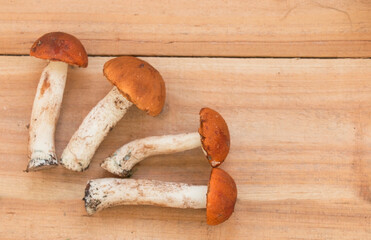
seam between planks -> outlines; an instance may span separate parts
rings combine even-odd
[[[290,57],[265,56],[264,57],[260,56],[186,56],[178,55],[180,56],[168,55],[141,55],[121,54],[119,55],[88,55],[88,57],[112,57],[125,56],[144,57],[148,57],[169,58],[226,58],[247,59],[371,59],[371,57],[298,57],[294,56]],[[31,56],[28,54],[0,54],[0,57],[15,56],[23,57],[26,56]]]

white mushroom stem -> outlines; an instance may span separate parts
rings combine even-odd
[[[184,151],[196,148],[201,146],[201,142],[199,133],[198,132],[194,133],[191,133],[175,135],[170,135],[149,137],[141,139],[135,140],[124,145],[109,157],[105,159],[101,166],[101,167],[114,174],[118,175],[122,177],[129,177],[131,174],[131,169],[138,163],[146,158],[150,156],[163,154],[167,154]]]
[[[74,134],[62,154],[60,163],[67,168],[74,171],[82,171],[87,169],[95,152],[108,133],[125,114],[132,103],[123,96],[115,86],[89,113],[85,118],[79,128]]]
[[[33,171],[58,165],[58,161],[55,152],[55,142],[54,144],[55,129],[59,116],[65,85],[68,67],[67,63],[56,61],[51,61],[44,69],[39,82],[33,105],[29,129],[29,140],[28,151],[29,161],[27,171]]]
[[[206,208],[206,204],[207,186],[198,186],[181,183],[154,181],[156,180],[140,180],[128,179],[104,178],[89,181],[85,191],[85,196],[84,198],[86,211],[90,215],[94,214],[94,213],[106,208],[121,205],[152,205],[177,208],[186,208],[201,209]]]

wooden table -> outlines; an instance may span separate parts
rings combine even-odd
[[[40,1],[0,0],[0,239],[286,239],[371,239],[371,59],[371,1],[279,1],[275,0],[259,1],[157,1],[149,0],[127,1]],[[125,206],[108,209],[90,217],[86,214],[82,199],[86,182],[91,178],[114,177],[99,167],[99,163],[117,148],[131,140],[148,136],[196,131],[198,124],[198,111],[205,106],[216,109],[224,116],[229,125],[231,134],[231,153],[222,167],[233,176],[238,186],[238,198],[234,214],[227,222],[215,227],[206,225],[205,210],[184,210],[145,206]],[[33,100],[40,74],[46,62],[28,56],[30,46],[36,38],[49,31],[64,31],[79,37],[90,55],[88,69],[70,68],[60,117],[56,134],[56,145],[58,157],[86,114],[112,88],[102,75],[102,65],[114,55],[136,55],[149,62],[160,71],[166,83],[167,98],[163,113],[154,119],[133,107],[100,146],[88,171],[81,173],[70,172],[62,167],[26,174],[28,126]],[[153,157],[139,164],[133,177],[206,185],[210,169],[199,148],[174,155]]]

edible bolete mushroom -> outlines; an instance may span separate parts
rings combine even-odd
[[[125,114],[130,106],[134,104],[140,109],[146,111],[149,115],[154,116],[158,115],[162,110],[165,100],[165,84],[160,74],[156,69],[146,62],[134,57],[125,56],[112,59],[105,63],[103,71],[104,75],[114,86],[112,90],[93,108],[85,118],[78,129],[74,134],[62,154],[60,162],[63,166],[71,170],[78,171],[83,171],[87,169],[95,152],[108,133]]]
[[[69,34],[61,32],[52,32],[44,35],[37,40],[32,46],[29,55],[50,61],[43,71],[38,85],[36,94],[33,105],[29,130],[29,134],[28,155],[29,159],[27,171],[33,171],[58,165],[58,161],[55,152],[55,148],[54,137],[56,124],[58,120],[67,76],[68,65],[75,65],[81,67],[87,67],[88,63],[88,59],[86,51],[80,41],[75,37]]]
[[[206,157],[212,167],[217,167],[224,161],[228,154],[230,146],[230,137],[228,127],[222,116],[217,112],[209,108],[202,108],[199,114],[200,116],[200,126],[198,132],[174,135],[169,135],[149,137],[132,141],[124,145],[109,157],[102,162],[101,167],[112,173],[122,177],[130,177],[132,169],[137,163],[150,156],[162,154],[166,154],[183,151],[199,147],[201,146]]]
[[[105,208],[121,205],[152,205],[177,208],[185,208],[202,209],[206,208],[207,224],[212,225],[217,225],[227,220],[233,212],[237,196],[237,190],[236,185],[233,179],[228,173],[221,169],[217,168],[212,168],[208,186],[189,185],[184,183],[166,182],[151,180],[120,179],[116,178],[106,178],[93,180],[89,181],[86,187],[84,200],[87,213],[91,215]]]

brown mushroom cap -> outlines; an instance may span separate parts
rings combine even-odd
[[[209,182],[208,186],[207,201],[206,209],[207,219],[207,224],[212,225],[217,225],[225,221],[232,215],[236,201],[237,197],[237,188],[235,183],[232,177],[228,173],[221,169],[217,168],[212,168]]]
[[[127,56],[123,56],[112,59],[105,63],[103,72],[105,76],[112,84],[116,86],[125,97],[140,109],[147,112],[150,116],[156,116],[161,112],[164,105],[166,93],[165,88],[165,84],[159,72],[148,63],[135,57]]]
[[[61,32],[52,32],[44,35],[39,38],[35,42],[32,46],[30,51],[30,55],[38,58],[55,61],[61,61],[67,63],[71,65],[76,65],[80,67],[87,67],[88,63],[88,57],[84,47],[79,40],[75,37],[69,34]]]
[[[205,152],[207,159],[212,167],[216,167],[223,163],[229,152],[230,146],[230,137],[228,127],[225,121],[221,115],[217,112],[209,108],[202,108],[199,114],[200,116],[200,124],[199,133],[201,137],[202,148]]]

